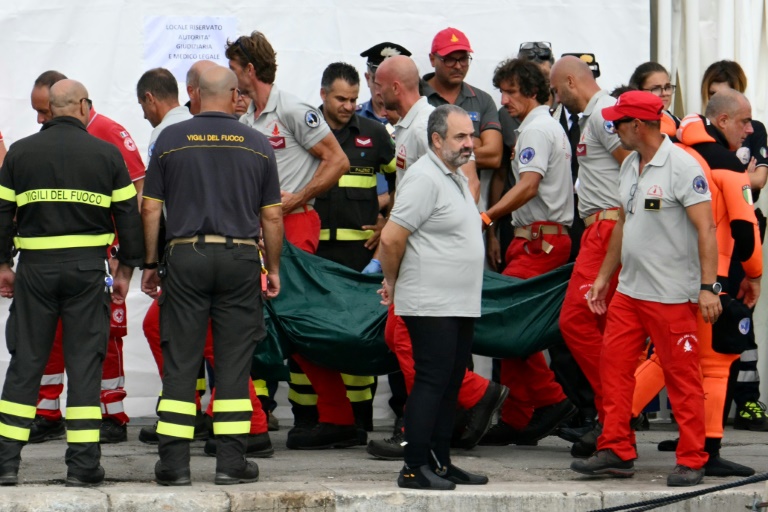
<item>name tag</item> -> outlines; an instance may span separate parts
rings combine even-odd
[[[659,211],[661,208],[661,200],[656,198],[646,198],[644,204],[644,209],[652,211]]]

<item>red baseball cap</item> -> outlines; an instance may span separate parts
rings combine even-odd
[[[662,116],[663,104],[661,98],[648,92],[642,91],[628,91],[619,96],[617,103],[613,106],[602,109],[603,118],[608,121],[614,121],[625,118],[630,118],[648,121],[655,121],[660,120]]]
[[[462,51],[473,52],[467,37],[464,33],[457,29],[449,27],[437,33],[432,42],[431,53],[444,56],[456,51]]]

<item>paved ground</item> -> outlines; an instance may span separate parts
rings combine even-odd
[[[454,463],[469,470],[489,474],[490,485],[440,493],[399,490],[394,482],[402,463],[372,460],[362,447],[314,452],[286,450],[285,443],[287,428],[271,434],[275,450],[274,458],[257,460],[261,471],[260,483],[225,487],[212,485],[215,459],[203,455],[203,443],[194,443],[192,449],[192,488],[164,488],[154,484],[152,470],[157,459],[156,448],[137,442],[139,426],[151,423],[150,419],[137,419],[130,426],[128,443],[103,446],[103,464],[107,473],[107,483],[98,489],[71,489],[63,486],[66,469],[63,461],[66,445],[63,440],[25,447],[20,475],[23,483],[15,488],[0,488],[0,511],[55,510],[122,511],[279,511],[348,511],[432,510],[511,511],[585,511],[650,499],[691,490],[673,491],[665,487],[666,475],[674,465],[673,454],[657,452],[656,442],[675,436],[672,425],[653,424],[651,431],[637,433],[640,458],[636,463],[637,474],[630,480],[585,478],[570,471],[569,444],[555,437],[544,439],[538,447],[482,447],[454,453]],[[657,510],[716,511],[724,512],[749,510],[756,496],[768,498],[763,482],[709,495]],[[734,431],[728,428],[723,451],[725,457],[754,467],[758,473],[768,472],[768,434]],[[699,489],[737,480],[708,478]],[[381,425],[369,437],[382,438],[388,435],[388,426]]]

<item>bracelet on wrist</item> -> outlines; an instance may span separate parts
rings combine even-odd
[[[160,262],[157,261],[153,262],[144,262],[141,268],[143,270],[151,270],[156,269],[159,267],[159,263]]]

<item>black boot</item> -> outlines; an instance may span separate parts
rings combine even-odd
[[[720,457],[721,438],[705,438],[705,450],[709,455],[709,459],[704,467],[706,477],[707,476],[723,477],[732,476],[747,477],[755,474],[755,469],[726,460]]]
[[[397,480],[398,487],[423,490],[454,490],[457,484],[437,475],[426,465],[419,466],[415,468],[410,468],[406,465],[401,470]]]

